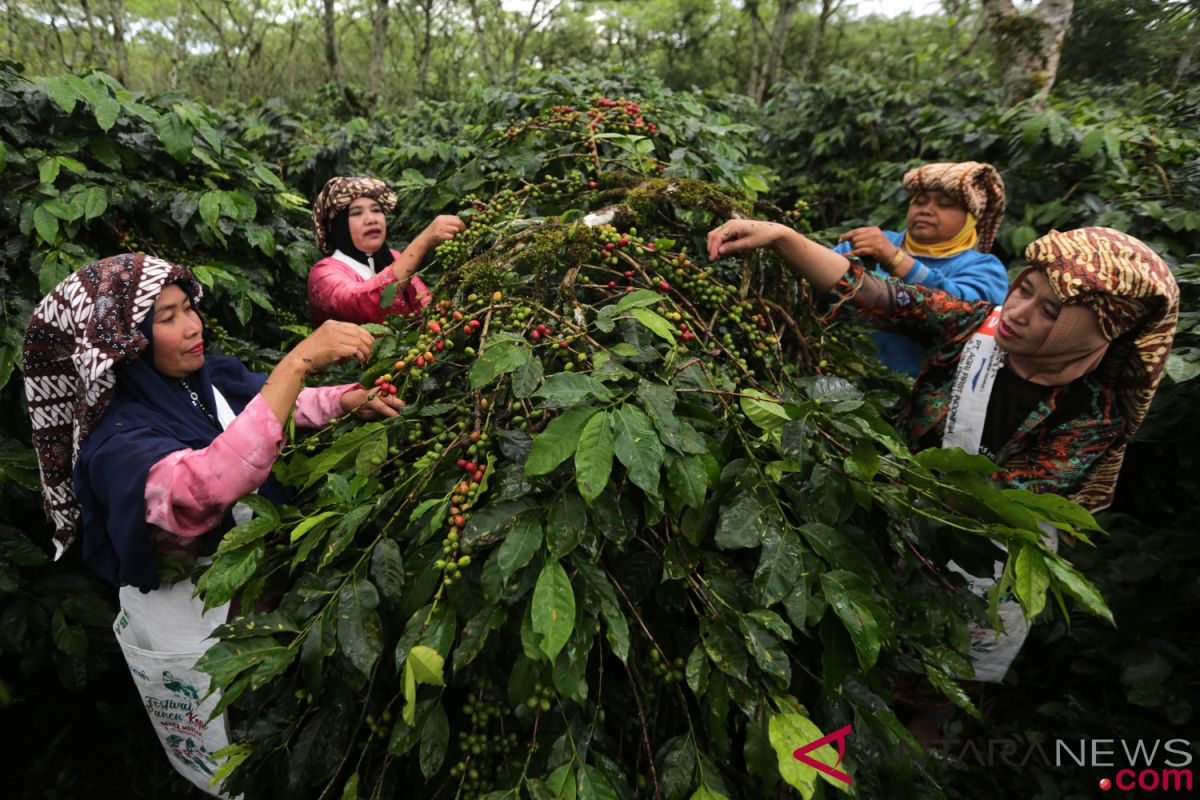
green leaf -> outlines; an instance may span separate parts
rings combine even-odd
[[[383,538],[376,545],[372,554],[371,567],[371,577],[384,601],[394,603],[400,601],[405,582],[405,576],[402,555],[398,544],[391,539]]]
[[[550,662],[554,661],[568,640],[574,627],[575,617],[575,598],[569,577],[560,563],[553,559],[548,559],[542,569],[534,589],[532,601],[532,620],[533,630],[542,636],[540,647]]]
[[[546,786],[555,800],[576,800],[577,796],[576,780],[571,763],[565,763],[554,770],[546,780]]]
[[[41,86],[55,103],[68,115],[72,113],[77,103],[81,98],[77,89],[68,78],[73,76],[58,75],[45,80]]]
[[[290,536],[290,542],[294,544],[319,525],[333,517],[338,516],[339,512],[331,511],[327,511],[307,518],[303,520],[292,529]]]
[[[210,647],[196,663],[196,668],[212,676],[213,683],[218,686],[228,686],[240,674],[263,663],[270,653],[282,648],[269,635],[257,638],[220,641]]]
[[[863,670],[869,670],[877,660],[881,643],[876,613],[882,615],[882,609],[874,613],[872,609],[878,606],[869,596],[870,588],[861,578],[844,570],[834,570],[821,574],[821,583],[824,594],[834,612],[842,621],[854,644],[860,665]]]
[[[199,578],[197,587],[204,599],[205,610],[219,606],[230,600],[233,596],[256,572],[265,555],[265,545],[260,539],[250,546],[239,548],[227,553],[221,553]]]
[[[762,671],[775,678],[785,687],[791,683],[791,670],[790,661],[778,639],[761,623],[752,616],[739,616],[738,622],[744,636],[747,648]]]
[[[580,403],[588,397],[592,397],[602,402],[610,402],[613,398],[612,392],[602,383],[591,375],[573,372],[560,372],[547,377],[539,388],[533,392],[533,396],[544,398],[549,401],[551,406],[572,406]]]
[[[666,299],[663,295],[653,291],[642,289],[626,293],[615,305],[614,312],[618,314],[637,308],[654,306],[662,302]]]
[[[1046,594],[1050,581],[1050,575],[1040,549],[1032,544],[1025,544],[1019,549],[1016,560],[1014,589],[1023,607],[1026,618],[1033,619],[1041,612],[1045,604]]]
[[[532,360],[530,349],[519,341],[504,339],[489,344],[484,351],[472,365],[469,372],[470,385],[471,389],[477,389],[490,383],[501,375],[511,372]]]
[[[85,631],[82,627],[68,623],[62,609],[56,609],[53,614],[51,628],[52,638],[57,649],[67,655],[80,658],[87,654],[87,636]]]
[[[50,156],[41,160],[39,164],[39,182],[49,188],[54,183],[61,171],[62,161],[58,156]]]
[[[637,405],[625,404],[610,415],[610,424],[615,434],[613,452],[629,472],[630,480],[649,494],[657,496],[661,470],[665,452],[648,416]]]
[[[696,645],[690,654],[686,664],[685,676],[689,687],[697,698],[702,697],[707,692],[709,672],[709,663],[702,645]]]
[[[120,103],[107,95],[98,97],[93,104],[93,110],[95,119],[100,129],[106,133],[112,128],[119,114],[121,108]]]
[[[212,190],[204,193],[201,197],[199,203],[199,210],[201,218],[210,230],[217,230],[216,226],[221,212],[221,198],[223,192]]]
[[[269,258],[274,257],[276,248],[275,236],[271,230],[261,225],[250,224],[245,226],[243,233],[246,239],[252,246],[256,247]]]
[[[582,800],[620,800],[620,796],[616,792],[602,770],[589,764],[582,764],[579,770],[578,777],[578,797]]]
[[[209,782],[210,787],[215,789],[254,753],[253,748],[248,745],[240,743],[235,743],[226,746],[213,754],[214,758],[221,762]]]
[[[505,536],[495,556],[502,576],[506,580],[513,574],[528,564],[536,552],[541,548],[543,541],[543,528],[541,520],[534,514],[526,514],[520,517]]]
[[[746,649],[742,645],[738,636],[723,623],[705,618],[701,620],[700,632],[702,644],[711,661],[723,672],[746,683],[748,662]]]
[[[721,549],[735,549],[759,547],[770,532],[777,532],[781,525],[781,520],[774,505],[753,492],[747,492],[740,495],[734,503],[722,507],[715,534],[715,542]]]
[[[708,475],[702,459],[693,455],[678,457],[672,457],[667,464],[669,495],[674,502],[676,508],[691,507],[699,509],[703,506],[708,487]]]
[[[513,374],[512,385],[514,396],[521,399],[526,399],[531,397],[543,378],[543,368],[541,360],[535,358],[515,370]]]
[[[997,468],[995,464],[985,456],[977,454],[970,454],[960,448],[939,448],[927,449],[913,455],[913,461],[928,470],[945,473],[963,473],[989,476],[995,472]]]
[[[639,322],[658,336],[674,346],[676,342],[673,328],[667,320],[655,312],[645,308],[636,308],[631,311],[631,315]]]
[[[695,751],[689,738],[685,736],[677,736],[665,743],[658,753],[659,772],[663,796],[669,800],[680,800],[693,785],[696,768]]]
[[[825,774],[795,758],[794,752],[805,745],[823,739],[825,734],[806,717],[795,713],[773,714],[768,724],[768,736],[776,755],[780,774],[789,785],[798,790],[805,800],[811,800],[816,790],[818,776],[842,791],[848,791],[848,785]],[[808,752],[807,756],[813,760],[844,771],[839,765],[839,755],[835,746],[831,743]]]
[[[576,480],[580,495],[590,505],[607,486],[611,472],[613,457],[613,435],[609,423],[609,414],[602,411],[591,416],[583,427],[575,455]]]
[[[419,755],[419,764],[422,775],[427,779],[432,778],[442,766],[447,749],[449,738],[449,724],[442,703],[437,703],[426,718],[422,728]]]
[[[754,389],[745,389],[742,394],[753,394],[756,398],[744,397],[739,398],[740,406],[748,418],[757,426],[767,431],[781,430],[790,418],[783,406],[764,393]]]
[[[582,430],[587,422],[597,413],[598,409],[590,407],[578,407],[569,409],[559,416],[549,422],[544,430],[533,438],[532,447],[524,466],[525,476],[530,477],[547,474],[576,452]]]
[[[184,123],[175,113],[166,113],[161,116],[158,122],[157,131],[160,139],[169,155],[182,164],[186,164],[193,149],[193,136],[194,130],[191,125]]]
[[[1053,580],[1053,585],[1077,601],[1089,612],[1113,623],[1112,613],[1098,590],[1081,574],[1059,556],[1044,558],[1044,563],[1048,567]]]
[[[568,489],[552,501],[548,514],[546,529],[547,548],[551,554],[560,559],[576,547],[580,542],[587,528],[587,512],[585,504],[577,493]]]
[[[416,687],[420,684],[439,686],[445,686],[443,677],[444,657],[431,648],[423,645],[415,645],[409,650],[404,662],[402,685],[404,700],[401,717],[409,727],[415,726],[416,698]]]
[[[802,545],[798,536],[791,530],[768,529],[763,535],[760,559],[753,578],[754,586],[760,603],[766,607],[782,600],[790,594],[803,571]]]
[[[33,223],[39,237],[44,243],[52,245],[57,242],[59,231],[59,218],[53,214],[46,204],[41,204],[33,212]]]
[[[375,610],[379,601],[379,595],[373,584],[366,580],[359,580],[345,586],[339,594],[337,609],[337,638],[342,651],[353,666],[365,677],[369,678],[373,667],[382,652],[383,645],[381,621]]]
[[[98,186],[92,186],[83,194],[84,204],[84,218],[87,221],[97,218],[104,213],[108,206],[108,199],[106,190],[102,187]]]
[[[1090,159],[1103,146],[1104,140],[1103,128],[1093,128],[1084,136],[1080,143],[1079,148],[1080,156],[1084,159]]]

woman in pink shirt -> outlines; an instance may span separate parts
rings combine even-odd
[[[429,303],[428,289],[416,274],[421,262],[432,249],[466,228],[457,216],[439,215],[402,253],[391,248],[386,243],[387,223],[385,215],[395,207],[396,195],[383,181],[366,177],[336,177],[327,182],[314,203],[313,226],[317,245],[324,257],[313,266],[308,276],[308,292],[313,320],[319,324],[329,318],[359,323],[382,322],[388,314],[408,314]],[[383,307],[383,291],[394,283],[398,287],[390,306]]]

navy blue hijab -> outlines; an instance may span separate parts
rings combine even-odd
[[[114,585],[132,585],[146,591],[158,588],[157,568],[150,530],[145,520],[145,489],[150,468],[166,455],[183,449],[204,449],[223,431],[217,421],[213,384],[217,385],[235,414],[239,414],[264,385],[267,376],[250,372],[238,359],[207,355],[201,368],[185,379],[211,417],[195,405],[181,382],[154,369],[153,310],[139,326],[150,345],[136,359],[116,366],[116,388],[111,402],[83,445],[73,470],[73,481],[82,511],[83,533],[83,557],[88,566]],[[231,514],[227,513],[219,526],[203,536],[201,553],[213,552],[222,534],[234,525]],[[287,489],[270,477],[259,493],[277,503],[287,500]]]

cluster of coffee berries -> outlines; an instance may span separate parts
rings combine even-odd
[[[664,684],[672,684],[681,681],[684,677],[684,662],[682,658],[676,658],[673,663],[664,658],[657,647],[652,647],[649,652],[650,669],[653,675],[660,679]]]
[[[496,767],[507,762],[519,745],[516,733],[489,733],[488,728],[501,721],[504,712],[498,706],[486,699],[486,692],[481,691],[477,697],[469,699],[462,708],[463,716],[472,723],[470,730],[459,731],[457,742],[459,760],[450,767],[450,776],[460,782],[459,792],[456,796],[462,798],[479,798],[485,796],[494,788],[496,781]]]

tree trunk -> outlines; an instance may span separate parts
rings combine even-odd
[[[89,63],[96,63],[96,50],[99,38],[97,34],[95,22],[94,18],[87,0],[81,0],[80,5],[84,15],[88,31],[88,45],[86,54],[86,58]]]
[[[169,80],[171,89],[178,89],[180,70],[186,55],[185,24],[185,5],[184,0],[178,0],[174,32],[173,51],[172,63]]]
[[[420,45],[417,52],[417,67],[419,92],[424,97],[427,93],[428,73],[432,47],[432,25],[434,0],[423,0],[421,4],[423,15],[423,21]]]
[[[487,83],[492,83],[493,71],[488,45],[483,16],[479,8],[478,0],[469,0],[469,7],[478,46],[481,70]]]
[[[116,65],[116,77],[122,84],[126,83],[128,72],[128,60],[125,39],[125,17],[123,0],[110,0],[110,11],[112,26],[112,39]]]
[[[807,49],[806,61],[803,73],[809,80],[817,80],[823,72],[823,52],[828,24],[834,13],[841,9],[843,0],[821,0],[821,8],[818,16],[817,23]]]
[[[373,44],[369,69],[366,102],[368,106],[373,108],[377,101],[382,83],[383,65],[387,47],[390,12],[387,0],[376,0],[375,11],[373,22]]]
[[[325,36],[325,55],[329,73],[329,79],[341,90],[343,86],[341,78],[338,60],[335,25],[334,0],[323,0],[323,24]]]
[[[1012,0],[983,0],[984,19],[990,41],[1000,63],[1004,64],[1003,85],[1007,98],[1012,102],[1035,96],[1039,104],[1044,103],[1054,85],[1064,38],[1069,26],[1074,0],[1041,0],[1031,12],[1021,12],[1013,6]]]
[[[761,98],[762,92],[760,84],[762,72],[760,32],[765,28],[759,13],[759,0],[745,0],[744,11],[749,21],[750,34],[748,44],[750,51],[750,62],[747,74],[747,80],[745,92],[748,96],[757,99]]]
[[[784,52],[794,16],[800,0],[779,0],[777,12],[767,41],[768,52],[759,84],[759,95],[755,99],[761,102],[779,78]]]

